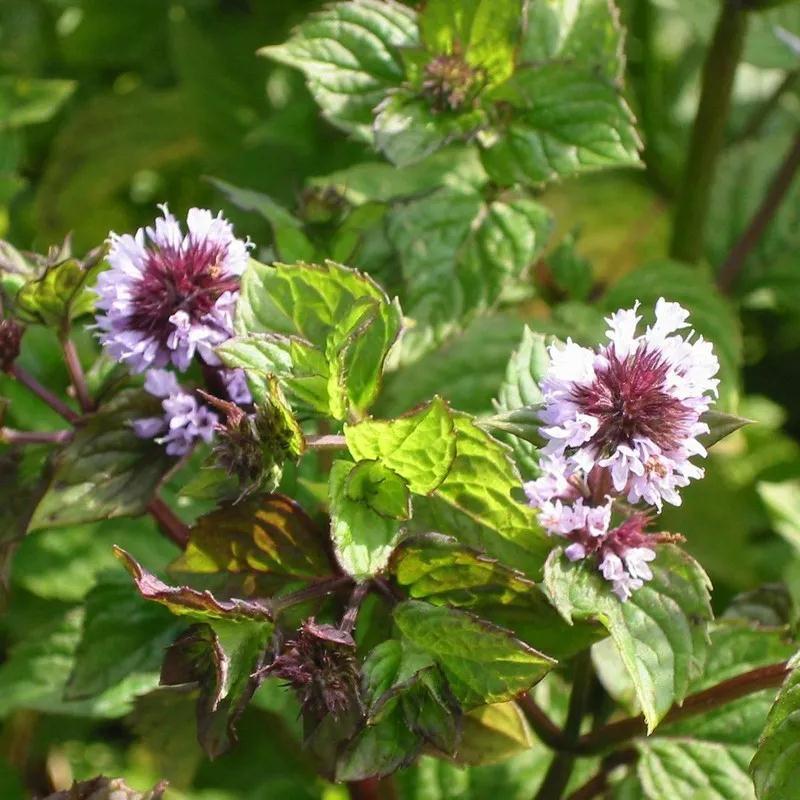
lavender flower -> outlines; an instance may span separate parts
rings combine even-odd
[[[165,370],[152,369],[147,372],[144,388],[151,394],[162,399],[163,416],[144,418],[134,421],[133,426],[135,433],[142,438],[155,438],[158,443],[165,444],[167,454],[175,456],[185,455],[200,440],[210,443],[213,437],[218,420],[217,416],[205,406],[199,403],[195,397],[180,387],[174,374]]]
[[[108,261],[112,267],[100,275],[96,290],[99,296],[97,321],[101,342],[111,358],[127,363],[134,373],[172,363],[180,370],[187,369],[196,352],[209,364],[220,364],[213,349],[233,335],[233,313],[238,295],[239,279],[247,263],[249,244],[235,237],[231,225],[220,214],[215,217],[207,210],[192,208],[187,215],[187,234],[183,234],[180,224],[164,205],[153,227],[138,230],[135,236],[111,234]]]
[[[678,304],[659,299],[655,306],[656,323],[640,335],[636,335],[638,302],[632,309],[618,311],[607,319],[609,344],[594,352],[570,341],[563,347],[550,347],[550,367],[542,385],[544,404],[542,433],[549,440],[543,452],[564,459],[564,474],[590,476],[596,466],[609,477],[615,491],[624,494],[632,504],[642,500],[661,509],[662,501],[680,504],[678,489],[704,474],[689,458],[707,454],[697,437],[709,429],[700,419],[716,394],[718,363],[710,343],[700,337],[672,335],[687,325],[688,312]]]

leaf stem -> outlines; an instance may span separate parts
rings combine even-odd
[[[65,335],[61,338],[61,342],[66,364],[75,393],[76,398],[82,411],[86,413],[93,411],[95,407],[93,402],[89,394],[84,372],[79,359],[74,343],[69,337]]]
[[[661,724],[671,723],[702,714],[760,690],[781,686],[789,671],[786,661],[754,669],[687,697],[682,704],[673,706],[663,719]],[[643,716],[627,718],[608,724],[581,737],[577,740],[574,752],[580,755],[591,755],[603,752],[616,745],[646,733],[646,725]]]
[[[610,772],[618,766],[635,762],[638,754],[632,749],[626,749],[611,754],[603,759],[600,770],[591,778],[574,792],[570,794],[567,800],[590,800],[601,795],[608,787],[608,777]]]
[[[553,750],[559,750],[566,749],[569,745],[560,729],[541,708],[530,694],[526,692],[517,696],[516,700],[531,727],[542,742]]]
[[[724,142],[735,72],[742,53],[747,25],[747,13],[740,0],[723,0],[712,41],[703,67],[701,95],[693,126],[682,182],[679,190],[670,251],[672,257],[689,263],[698,261],[703,253],[706,222],[716,164]]]
[[[732,248],[719,271],[717,282],[721,291],[727,293],[733,288],[748,256],[756,245],[784,199],[800,167],[800,134],[797,134],[782,163],[772,179],[762,202],[742,235]]]
[[[0,442],[12,445],[45,444],[63,444],[68,442],[74,437],[74,431],[68,429],[56,431],[21,431],[4,427],[0,429]]]
[[[572,745],[579,740],[581,723],[587,708],[593,677],[593,671],[589,649],[576,656],[575,672],[567,715],[562,735],[566,744]],[[576,756],[571,749],[561,749],[556,752],[536,796],[536,800],[557,800],[562,797],[570,778]]]
[[[347,447],[345,437],[339,434],[321,434],[317,435],[309,435],[305,437],[306,447],[313,450],[328,450],[343,449]]]
[[[74,411],[63,401],[53,393],[41,384],[29,373],[17,364],[13,364],[9,369],[9,373],[18,381],[41,399],[57,413],[69,423],[75,425],[80,419],[79,415]]]
[[[347,608],[338,628],[347,633],[352,633],[356,622],[361,605],[370,587],[370,581],[364,581],[355,585],[349,600]]]
[[[147,507],[148,511],[157,523],[161,531],[175,544],[181,549],[185,549],[189,540],[189,529],[163,500],[159,496],[154,496],[149,503]]]

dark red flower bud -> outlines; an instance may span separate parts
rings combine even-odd
[[[4,319],[0,321],[0,370],[6,372],[10,371],[20,351],[20,347],[24,329],[20,324],[10,319]]]

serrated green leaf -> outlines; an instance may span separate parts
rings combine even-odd
[[[636,745],[640,755],[637,772],[647,800],[753,800],[754,796],[752,784],[746,770],[749,757],[749,747],[727,747],[711,742],[699,742],[688,739],[666,739],[655,737],[650,740],[639,740]]]
[[[444,401],[437,397],[420,409],[407,415],[388,421],[366,420],[355,425],[346,425],[344,431],[348,448],[354,459],[361,460],[377,460],[405,480],[413,493],[422,495],[429,494],[439,486],[448,474],[456,455],[456,440],[451,412]]]
[[[412,10],[394,1],[352,0],[332,4],[312,15],[296,29],[287,43],[260,49],[260,54],[303,71],[311,92],[327,118],[336,125],[367,137],[374,107],[382,100],[388,90],[402,83],[404,73],[400,52],[401,48],[413,47],[417,42],[416,13]]]
[[[557,658],[569,657],[603,635],[601,627],[584,624],[568,626],[544,596],[539,586],[518,572],[475,550],[470,549],[453,538],[434,533],[428,533],[407,538],[399,545],[392,557],[391,568],[398,583],[405,588],[411,598],[424,600],[432,604],[469,609],[480,616],[511,630],[521,639],[540,651]]]
[[[513,493],[521,491],[522,481],[511,459],[507,448],[478,427],[469,415],[453,412],[453,419],[456,432],[456,457],[444,481],[435,492],[434,498],[459,513],[444,527],[435,526],[435,530],[453,535],[465,544],[485,550],[488,554],[516,567],[533,576],[538,574],[552,546],[550,539],[540,527],[535,510],[513,498]],[[462,515],[473,521],[473,525],[462,526],[457,519]],[[434,511],[434,515],[444,521],[441,512]],[[490,533],[485,537],[480,529],[487,529]],[[506,545],[515,553],[511,558]]]
[[[507,127],[484,139],[483,163],[492,178],[504,185],[542,183],[557,178],[614,166],[636,166],[640,164],[638,152],[641,145],[635,128],[634,119],[624,99],[613,84],[570,64],[551,63],[517,71],[511,80],[496,90],[493,100],[511,103],[517,110]]]
[[[223,345],[219,352],[232,364],[249,358],[256,372],[268,371],[293,377],[286,385],[296,394],[303,393],[321,409],[323,402],[319,379],[325,379],[325,408],[342,419],[345,404],[349,403],[356,412],[363,412],[376,397],[386,355],[400,332],[401,311],[368,276],[331,262],[320,265],[301,264],[268,266],[252,261],[243,277],[241,294],[237,307],[236,328],[241,337]],[[315,348],[322,354],[325,368],[314,352]]]
[[[42,277],[29,282],[22,286],[15,298],[16,307],[25,320],[63,330],[69,326],[72,320],[92,311],[94,307],[95,296],[87,289],[102,268],[99,258],[87,264],[75,259],[69,259],[47,269]]]
[[[345,490],[351,500],[364,503],[377,513],[390,519],[407,520],[411,515],[411,498],[407,484],[399,475],[379,462],[366,460],[358,462],[348,475]]]
[[[664,260],[650,263],[628,274],[611,287],[602,300],[602,309],[611,313],[621,308],[631,307],[637,299],[641,302],[643,311],[650,313],[659,297],[678,302],[690,312],[690,324],[700,334],[713,343],[715,352],[720,362],[719,374],[722,405],[730,405],[738,384],[738,368],[741,362],[741,338],[738,319],[727,301],[719,294],[709,276],[701,270],[676,262]]]
[[[282,495],[272,494],[258,498],[242,501],[231,507],[214,511],[200,518],[191,528],[186,549],[170,568],[175,571],[191,573],[240,572],[266,573],[301,579],[324,576],[330,573],[331,568],[325,548],[323,533],[297,503]]]
[[[77,432],[71,443],[59,454],[51,483],[35,510],[28,530],[89,522],[116,517],[143,514],[164,476],[175,462],[157,442],[137,437],[131,426],[131,420],[152,415],[155,399],[139,390],[126,390],[121,392],[95,414]]]
[[[623,41],[623,30],[619,21],[619,14],[612,0],[579,0],[575,3],[562,0],[538,0],[528,6],[520,55],[520,61],[527,63],[541,63],[553,61],[577,64],[596,72],[611,80],[616,80],[621,76],[624,68]]]
[[[592,561],[569,563],[559,548],[552,553],[545,568],[545,588],[554,604],[566,619],[596,619],[606,627],[633,682],[650,732],[675,702],[680,703],[686,695],[692,680],[703,670],[707,651],[707,626],[712,617],[709,592],[710,583],[704,571],[693,559],[674,545],[659,545],[653,567],[654,577],[623,603],[612,592]]]
[[[329,486],[330,499],[331,534],[337,559],[347,573],[358,578],[366,578],[380,572],[385,568],[400,533],[400,523],[375,511],[373,507],[365,501],[351,499],[348,492],[348,482],[354,468],[348,461],[335,461],[331,469]]]
[[[505,79],[512,73],[519,30],[522,22],[523,4],[518,0],[467,0],[463,3],[450,0],[429,0],[420,16],[419,24],[422,41],[433,54],[461,55],[469,65],[484,71],[487,77],[494,83]]]
[[[756,753],[749,767],[759,800],[790,800],[795,793],[800,777],[800,760],[798,756],[800,749],[800,672],[796,656],[789,665],[795,667],[783,685],[771,709]]]
[[[460,328],[471,314],[492,308],[499,300],[504,289],[518,280],[545,245],[551,228],[551,218],[541,206],[524,195],[500,199],[486,205],[478,192],[445,187],[424,197],[393,209],[388,219],[388,237],[398,252],[402,266],[405,288],[402,299],[405,311],[416,324],[405,333],[402,343],[402,360],[412,361]]]
[[[381,152],[397,167],[404,167],[421,161],[452,141],[466,139],[487,122],[486,114],[479,107],[459,113],[446,114],[434,112],[426,101],[409,92],[400,90],[393,92],[377,107],[373,127],[375,147]]]
[[[427,652],[437,661],[457,699],[467,707],[505,701],[530,688],[551,669],[555,662],[514,637],[511,633],[464,611],[439,607],[415,600],[409,600],[398,605],[394,611],[394,619],[404,638],[417,648]]]
[[[364,696],[368,711],[374,712],[381,701],[385,701],[386,695],[400,686],[407,684],[420,672],[434,666],[435,662],[430,654],[398,639],[388,639],[374,648],[365,660],[362,668]]]
[[[129,676],[151,676],[159,672],[164,650],[177,635],[179,626],[174,618],[166,609],[145,601],[135,592],[127,581],[111,580],[98,583],[87,595],[81,637],[75,653],[75,663],[68,680],[65,693],[66,699],[78,699],[95,696],[120,683]]]

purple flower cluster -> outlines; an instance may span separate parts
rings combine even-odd
[[[239,279],[247,263],[250,244],[235,237],[230,223],[207,210],[194,208],[188,211],[185,235],[180,224],[164,204],[153,226],[138,230],[134,236],[110,234],[109,267],[97,281],[97,326],[101,343],[111,359],[127,364],[133,373],[145,372],[145,390],[162,399],[163,416],[137,420],[133,426],[138,436],[158,439],[170,455],[185,455],[197,440],[211,442],[218,416],[179,385],[175,375],[162,368],[171,365],[184,372],[196,357],[219,372],[230,399],[239,405],[253,402],[242,370],[224,370],[214,349],[233,335],[233,317],[239,290]]]
[[[700,419],[716,395],[718,363],[710,343],[690,332],[684,337],[675,332],[688,327],[688,312],[676,303],[661,299],[656,303],[654,324],[638,335],[638,303],[631,309],[618,311],[609,317],[608,344],[594,351],[571,342],[549,349],[550,365],[542,383],[544,435],[547,441],[543,451],[540,477],[524,486],[531,504],[540,510],[540,519],[548,531],[572,541],[564,552],[572,561],[594,556],[604,577],[612,583],[616,594],[623,600],[653,576],[648,563],[656,557],[644,532],[649,514],[633,511],[617,526],[611,522],[620,505],[643,503],[660,510],[664,502],[680,505],[679,490],[704,472],[689,459],[707,454],[698,437],[709,430]]]

